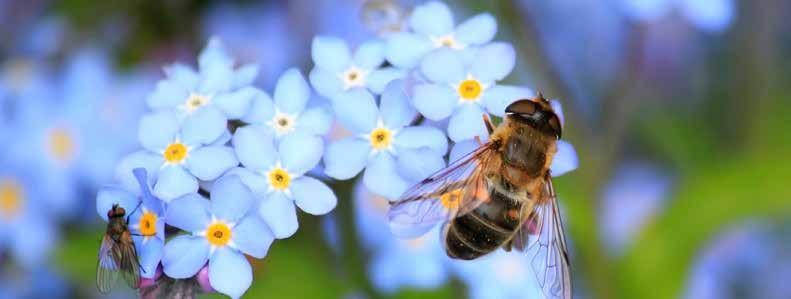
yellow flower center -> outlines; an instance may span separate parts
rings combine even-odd
[[[0,216],[4,219],[10,219],[18,215],[21,211],[24,198],[24,193],[22,188],[19,183],[12,179],[6,179],[8,178],[0,180]]]
[[[269,178],[271,186],[275,189],[280,190],[285,190],[289,187],[290,181],[290,176],[288,172],[281,168],[277,168],[269,173]]]
[[[188,152],[188,148],[184,144],[176,142],[169,145],[164,152],[163,155],[166,161],[170,163],[181,163],[186,157]]]
[[[185,110],[188,112],[192,112],[197,109],[206,104],[209,102],[209,97],[203,95],[197,94],[190,94],[185,103]]]
[[[458,189],[451,191],[444,194],[440,196],[440,200],[442,205],[449,209],[454,209],[458,207],[460,203],[462,194],[462,189]]]
[[[355,87],[364,86],[365,82],[366,72],[354,66],[350,66],[345,72],[343,72],[340,76],[344,83],[344,90],[351,89],[349,88]]]
[[[458,88],[458,92],[461,98],[465,100],[474,101],[472,100],[477,100],[480,95],[482,91],[482,87],[480,83],[476,80],[472,79],[468,79],[463,81],[462,81]]]
[[[157,232],[156,227],[157,215],[148,211],[144,212],[139,221],[140,234],[144,236],[154,236]]]
[[[211,245],[219,247],[225,246],[230,242],[231,238],[231,231],[227,224],[221,222],[217,222],[209,226],[206,232],[206,237]]]
[[[72,160],[76,152],[76,145],[73,137],[69,130],[61,127],[57,127],[50,130],[47,141],[49,152],[55,160],[62,163],[66,163]]]
[[[370,141],[373,148],[378,150],[390,148],[389,147],[392,141],[392,135],[390,130],[383,128],[379,128],[372,131],[370,135]]]

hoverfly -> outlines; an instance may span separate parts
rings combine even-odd
[[[455,259],[472,260],[502,248],[508,251],[515,249],[525,254],[543,292],[547,297],[571,298],[570,263],[556,196],[550,174],[550,165],[556,152],[562,129],[561,121],[549,102],[539,93],[536,98],[518,100],[507,106],[502,123],[496,129],[485,114],[483,119],[491,136],[485,144],[476,138],[480,145],[477,149],[453,162],[449,166],[425,179],[408,190],[396,201],[392,203],[388,214],[393,231],[403,236],[415,236],[426,232],[436,224],[442,223],[442,241],[447,255]]]

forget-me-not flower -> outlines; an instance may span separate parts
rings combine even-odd
[[[245,126],[237,130],[232,140],[236,153],[244,167],[232,169],[229,173],[238,175],[253,192],[262,199],[258,208],[258,213],[268,224],[277,238],[285,238],[294,234],[298,227],[295,205],[305,212],[315,215],[324,215],[336,207],[337,199],[332,190],[324,183],[305,174],[319,163],[324,150],[323,141],[319,136],[297,133],[286,136],[276,145],[271,132],[255,126]]]
[[[169,204],[165,215],[167,224],[189,232],[189,234],[177,236],[167,242],[162,260],[164,274],[176,279],[184,279],[196,275],[208,261],[209,281],[214,290],[237,299],[246,292],[253,280],[252,268],[244,254],[257,258],[263,258],[274,239],[271,230],[262,220],[249,212],[253,206],[255,201],[253,194],[236,175],[222,177],[215,182],[209,200],[196,193],[188,194],[174,200]]]
[[[621,6],[624,14],[629,17],[639,21],[654,21],[669,14],[676,9],[687,19],[694,25],[702,30],[712,32],[721,32],[726,30],[732,23],[736,12],[735,1],[731,0],[620,0]]]
[[[312,48],[312,56],[315,66],[310,75],[310,81],[318,93],[323,96],[332,99],[342,93],[348,93],[355,88],[362,88],[376,94],[380,94],[389,82],[404,76],[404,71],[391,67],[382,67],[385,61],[385,43],[375,40],[362,43],[353,54],[344,40],[333,37],[320,36],[313,39]]]
[[[411,185],[445,166],[443,157],[447,150],[447,139],[440,129],[428,126],[408,126],[415,116],[415,111],[409,104],[409,100],[404,90],[402,81],[398,80],[389,84],[383,94],[378,108],[372,96],[364,91],[358,90],[340,98],[333,104],[339,122],[354,135],[331,143],[328,147],[324,158],[325,172],[330,176],[337,179],[348,179],[353,177],[365,168],[363,180],[367,188],[389,199],[395,200]]]
[[[132,169],[140,167],[147,169],[151,181],[155,182],[153,195],[167,202],[180,196],[198,191],[198,180],[207,181],[216,179],[226,171],[239,164],[231,147],[216,143],[227,130],[225,126],[225,118],[206,109],[193,112],[201,117],[186,119],[181,125],[174,111],[164,110],[145,115],[140,122],[139,131],[139,141],[145,149],[131,154],[124,158],[118,166],[116,175],[123,186],[130,190],[138,190],[138,185],[132,174]]]
[[[502,250],[498,250],[490,254],[471,261],[453,261],[452,265],[461,279],[468,287],[469,297],[473,299],[500,298],[544,298],[545,296],[526,255],[518,252],[506,252]]]
[[[306,107],[311,96],[310,87],[297,68],[291,68],[282,75],[277,82],[274,92],[274,102],[265,92],[260,92],[254,99],[249,112],[242,120],[247,123],[260,126],[264,129],[273,133],[277,140],[292,133],[300,132],[312,135],[324,135],[329,132],[332,122],[332,113],[324,106]]]
[[[409,26],[413,32],[404,32],[394,33],[388,37],[386,48],[386,56],[388,61],[397,67],[404,69],[410,69],[418,66],[427,53],[435,49],[444,48],[454,50],[462,50],[469,47],[485,45],[493,39],[497,30],[496,18],[487,13],[477,15],[456,26],[455,25],[452,13],[447,5],[441,2],[432,1],[416,7],[409,19]]]

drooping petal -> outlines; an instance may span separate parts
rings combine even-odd
[[[141,270],[140,275],[145,278],[154,278],[158,266],[163,256],[163,249],[164,245],[161,239],[154,237],[149,238],[147,241],[143,242],[142,237],[136,237],[135,240],[136,245],[139,246],[138,254],[140,262]]]
[[[406,74],[403,70],[392,67],[386,67],[384,68],[378,69],[371,72],[368,76],[366,80],[366,85],[373,93],[377,94],[381,94],[389,83],[395,80],[403,78]]]
[[[194,176],[201,180],[213,180],[217,178],[229,169],[238,165],[239,163],[237,160],[233,149],[227,146],[205,146],[190,152],[186,166]]]
[[[428,37],[413,33],[405,32],[399,32],[393,34],[388,38],[385,51],[387,60],[395,66],[401,69],[411,69],[419,65],[422,58],[430,51],[434,48],[432,42]]]
[[[256,64],[245,64],[237,69],[234,73],[233,83],[232,88],[240,88],[251,85],[255,80],[258,74],[259,70],[259,66]]]
[[[355,133],[368,133],[375,127],[379,113],[375,103],[374,97],[367,90],[360,88],[356,88],[340,94],[333,100],[333,108],[336,114],[337,120],[347,129]]]
[[[471,153],[481,146],[476,140],[466,140],[455,143],[451,151],[449,156],[449,160],[451,163],[454,162],[468,154]],[[482,138],[482,142],[485,142],[485,139]]]
[[[385,59],[384,54],[385,50],[385,46],[383,42],[376,40],[365,42],[358,47],[354,54],[353,59],[355,65],[360,68],[369,70],[374,69],[378,67],[383,63]]]
[[[274,240],[274,236],[269,227],[263,220],[251,214],[243,218],[233,229],[233,241],[237,248],[244,253],[259,259],[265,257],[271,244]]]
[[[445,167],[445,162],[443,156],[435,151],[425,147],[421,148],[413,149],[408,149],[400,151],[397,158],[397,162],[399,174],[408,181],[417,182],[424,179]]]
[[[314,135],[326,135],[331,129],[333,118],[330,110],[322,106],[318,106],[316,107],[308,108],[300,115],[296,125],[296,131]]]
[[[497,32],[497,26],[496,19],[490,13],[484,13],[476,15],[457,26],[454,38],[455,37],[460,43],[467,45],[482,45],[492,40]]]
[[[211,213],[216,217],[225,221],[236,222],[244,216],[250,209],[254,201],[253,195],[251,191],[242,181],[238,176],[224,176],[216,181],[212,188],[210,206]]]
[[[198,182],[194,176],[181,166],[177,165],[169,165],[160,170],[159,177],[153,191],[154,191],[154,195],[166,202],[168,202],[180,196],[198,191]]]
[[[349,137],[329,144],[324,157],[325,173],[331,177],[338,179],[348,179],[353,177],[359,173],[365,166],[371,149],[369,142],[364,140],[352,137]]]
[[[192,193],[175,199],[169,204],[165,214],[165,219],[167,224],[189,232],[199,232],[205,230],[211,221],[209,201],[196,193]]]
[[[171,79],[166,79],[158,82],[153,93],[152,93],[145,99],[150,108],[155,110],[162,109],[170,109],[175,108],[185,102],[189,95],[189,91],[180,84]]]
[[[174,139],[179,130],[179,123],[175,114],[170,111],[160,111],[145,115],[141,118],[138,133],[138,138],[142,146],[152,152],[158,152],[164,150]]]
[[[331,72],[336,73],[344,71],[348,67],[351,60],[351,53],[346,43],[341,39],[334,37],[322,36],[318,36],[313,39],[311,53],[313,61],[316,65]]]
[[[242,121],[252,124],[262,124],[272,119],[275,113],[274,104],[270,96],[266,93],[260,90],[256,89],[256,93],[250,105],[250,108],[246,115],[242,119]]]
[[[484,91],[481,101],[489,113],[500,117],[504,116],[506,107],[515,101],[521,99],[527,99],[532,98],[535,94],[531,89],[519,86],[501,85],[496,85]]]
[[[283,138],[280,143],[278,149],[283,166],[291,173],[300,175],[305,173],[314,167],[319,163],[324,152],[323,140],[318,136],[301,133],[296,132],[288,135]]]
[[[411,106],[402,80],[390,82],[387,86],[381,97],[380,109],[382,118],[387,128],[396,129],[406,126],[415,118],[416,112]]]
[[[209,244],[206,238],[181,235],[169,240],[165,245],[164,250],[164,254],[162,258],[163,270],[166,275],[172,278],[179,279],[185,279],[194,276],[207,262],[209,251]]]
[[[222,110],[229,119],[238,119],[244,116],[250,109],[251,102],[261,91],[253,87],[245,87],[232,92],[226,92],[216,95],[212,100],[213,103]]]
[[[344,86],[342,80],[334,73],[319,67],[314,67],[311,71],[309,75],[309,79],[312,86],[316,89],[317,93],[327,98],[331,98],[343,91]]]
[[[448,84],[455,84],[465,79],[466,71],[460,55],[452,49],[442,48],[431,52],[421,61],[420,68],[422,74],[432,82]]]
[[[413,126],[402,129],[395,138],[395,145],[398,153],[399,152],[404,149],[416,149],[422,147],[428,147],[440,155],[447,153],[447,147],[448,145],[446,136],[442,131],[434,127],[428,126]]]
[[[505,78],[514,68],[516,60],[516,56],[514,48],[510,44],[501,42],[495,42],[482,47],[476,52],[470,71],[474,78],[482,82],[486,82],[499,81]]]
[[[390,155],[386,153],[380,153],[371,159],[363,176],[363,181],[365,185],[369,190],[390,200],[396,200],[411,184],[402,178],[398,173],[395,159]]]
[[[254,170],[264,170],[268,169],[275,164],[277,157],[277,151],[274,144],[274,133],[265,129],[260,126],[246,126],[237,129],[232,141],[238,160],[247,168]]]
[[[107,213],[111,210],[112,206],[116,204],[125,209],[129,214],[133,211],[139,202],[139,201],[135,194],[120,188],[111,186],[100,188],[97,194],[96,201],[96,208],[98,214],[103,220],[108,221]]]
[[[274,99],[276,107],[281,111],[290,114],[300,114],[304,109],[306,104],[310,97],[310,87],[298,69],[294,68],[290,68],[278,79],[274,93]]]
[[[458,96],[454,90],[448,86],[446,86],[435,84],[419,84],[415,86],[414,93],[413,103],[418,112],[430,120],[438,121],[450,116],[457,104],[458,100]]]
[[[300,207],[301,210],[313,215],[323,215],[334,209],[337,204],[337,198],[332,190],[324,183],[316,179],[305,176],[297,179],[292,182],[292,191],[294,195],[296,205]]]
[[[577,168],[579,164],[578,157],[573,145],[563,140],[559,140],[557,143],[557,152],[554,156],[552,162],[550,166],[550,173],[554,176],[560,176]]]
[[[170,65],[163,68],[165,73],[169,79],[178,84],[186,91],[193,91],[196,87],[200,80],[199,74],[190,66],[183,64],[179,63],[175,63]],[[182,103],[187,97],[182,97]]]
[[[454,22],[452,14],[447,5],[441,2],[432,1],[416,7],[413,12],[409,20],[410,27],[416,32],[427,36],[440,37],[452,32],[454,28]]]
[[[206,106],[200,108],[188,115],[184,121],[182,131],[182,142],[190,146],[208,144],[213,142],[219,138],[227,129],[227,118],[223,112],[216,107],[210,106]]]
[[[483,114],[485,113],[479,105],[475,104],[466,104],[461,106],[451,118],[448,127],[448,136],[455,142],[474,138],[476,136],[482,137],[488,134],[488,133],[483,122]]]
[[[259,205],[258,214],[266,223],[276,238],[281,239],[287,238],[293,235],[298,230],[298,224],[295,206],[293,201],[285,196],[282,192],[275,192],[263,199]]]
[[[238,168],[233,168],[228,171],[224,176],[238,176],[241,180],[253,193],[253,194],[260,195],[266,194],[268,190],[269,184],[268,178],[265,177],[261,171],[257,173],[247,168],[236,167]]]
[[[149,183],[153,183],[157,176],[161,166],[164,162],[164,157],[160,154],[155,154],[145,150],[141,150],[130,154],[122,158],[118,164],[115,171],[115,179],[126,189],[136,193],[141,191],[138,183],[133,174],[133,169],[138,168],[144,168],[149,175],[148,177]]]
[[[235,299],[240,297],[245,293],[252,283],[253,277],[252,269],[249,263],[242,254],[228,247],[222,247],[217,250],[209,262],[209,278],[212,288],[221,293]]]
[[[198,58],[199,67],[202,74],[204,69],[212,69],[216,67],[230,68],[233,67],[234,62],[222,43],[217,37],[212,37],[208,42],[205,48],[201,52]]]

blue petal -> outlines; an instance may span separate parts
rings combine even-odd
[[[209,41],[205,48],[201,52],[198,58],[199,67],[202,74],[204,69],[212,69],[216,67],[229,68],[233,67],[234,62],[222,43],[218,38],[214,37],[209,40]]]
[[[164,254],[162,258],[163,270],[166,275],[172,278],[179,279],[185,279],[194,276],[206,264],[209,253],[209,247],[208,240],[202,237],[182,236],[175,237],[166,243],[164,249]]]
[[[347,69],[351,60],[350,50],[345,42],[339,38],[323,36],[318,36],[313,39],[311,53],[313,61],[316,65],[330,72],[337,73],[341,72]]]
[[[258,74],[259,70],[259,66],[255,64],[247,64],[238,68],[234,73],[233,88],[240,88],[251,85],[255,80]]]
[[[448,143],[445,134],[439,129],[429,126],[414,126],[404,128],[396,135],[395,142],[396,149],[399,154],[402,149],[416,149],[422,147],[427,147],[439,154],[444,156],[447,151]]]
[[[423,148],[402,150],[398,153],[397,162],[399,174],[407,180],[413,182],[417,182],[422,180],[445,167],[445,162],[442,155],[428,148]]]
[[[530,89],[525,87],[502,85],[496,85],[484,91],[481,101],[485,106],[490,114],[493,114],[500,117],[504,116],[506,107],[513,102],[520,99],[527,99],[531,98],[536,94]]]
[[[210,204],[208,200],[197,194],[193,193],[175,199],[169,204],[165,214],[165,220],[168,225],[176,227],[189,232],[199,232],[203,231],[207,228],[211,221],[210,210]]]
[[[175,63],[170,65],[163,68],[164,71],[168,78],[169,79],[178,84],[186,91],[190,91],[195,90],[200,80],[200,76],[192,67],[179,63]],[[186,96],[180,98],[182,103],[185,99],[186,101]]]
[[[449,160],[451,163],[456,161],[465,156],[471,153],[481,146],[476,140],[465,140],[460,142],[454,144],[454,145],[449,156]],[[482,142],[486,142],[483,139]]]
[[[433,1],[416,7],[413,12],[409,20],[410,27],[416,32],[427,36],[438,37],[451,33],[454,28],[454,22],[452,14],[450,10],[446,4],[439,2]]]
[[[294,180],[292,183],[292,189],[294,196],[296,205],[302,210],[313,215],[323,215],[333,210],[337,204],[337,198],[331,189],[327,185],[320,181],[310,177],[304,176]]]
[[[401,32],[393,34],[388,38],[385,51],[386,57],[389,62],[400,69],[411,69],[417,66],[423,57],[434,48],[433,43],[427,37],[413,33]]]
[[[312,169],[319,163],[324,152],[323,140],[319,137],[302,133],[295,133],[287,135],[281,140],[278,149],[283,167],[293,174],[301,175]]]
[[[382,93],[387,85],[394,80],[400,79],[404,77],[405,73],[403,70],[391,67],[387,67],[379,69],[373,71],[367,76],[366,83],[367,86],[373,93],[378,94]]]
[[[282,192],[275,192],[265,198],[261,203],[259,207],[258,214],[267,224],[276,238],[281,239],[290,237],[298,230],[298,224],[296,210],[293,201],[285,196]]]
[[[166,79],[158,82],[154,91],[147,97],[146,101],[149,107],[153,110],[174,108],[184,103],[187,99],[189,95],[189,90],[185,89],[181,84],[170,79]]]
[[[191,146],[207,144],[211,143],[218,139],[227,129],[227,117],[218,108],[210,106],[205,106],[189,114],[184,121],[182,131],[182,141],[187,145]]]
[[[297,132],[303,132],[314,135],[325,135],[330,131],[333,119],[332,114],[329,110],[324,107],[312,107],[304,111],[299,117],[295,125]]]
[[[262,195],[267,193],[269,184],[268,178],[264,177],[260,171],[256,173],[249,169],[240,167],[229,169],[224,176],[238,176],[241,180],[254,194],[258,195]]]
[[[252,268],[244,255],[227,247],[217,249],[209,263],[209,280],[213,289],[234,299],[241,297],[251,285],[253,278]]]
[[[11,258],[20,264],[24,270],[44,265],[58,241],[57,231],[54,230],[54,226],[45,219],[34,219],[30,217],[22,217],[27,219],[23,219],[16,223],[18,229],[11,228],[13,236],[11,237],[13,241],[10,245],[12,254]]]
[[[386,127],[392,129],[397,129],[406,126],[415,118],[416,112],[411,106],[402,81],[400,80],[389,83],[381,97],[380,110],[382,118]]]
[[[179,130],[179,122],[175,114],[169,111],[161,111],[145,115],[141,119],[138,134],[138,138],[142,146],[150,151],[157,152],[163,151],[170,143],[174,141],[175,137]]]
[[[260,171],[267,170],[273,166],[277,159],[277,151],[274,145],[274,136],[272,132],[267,130],[260,126],[246,126],[237,129],[232,141],[238,159],[245,167],[255,171]]]
[[[368,70],[373,69],[379,67],[383,63],[385,59],[384,54],[385,50],[385,46],[383,42],[376,40],[363,42],[357,49],[354,54],[353,59],[355,65],[360,68]]]
[[[154,182],[164,161],[163,155],[153,154],[145,150],[141,150],[123,157],[116,167],[115,176],[116,180],[126,189],[137,193],[141,192],[139,185],[133,174],[133,169],[138,168],[144,168],[149,175],[148,180],[150,184]]]
[[[108,221],[107,214],[114,204],[117,204],[128,212],[126,213],[131,213],[139,203],[139,201],[135,194],[117,187],[103,187],[97,192],[96,205],[97,213],[103,220]]]
[[[176,165],[169,165],[160,170],[156,185],[154,187],[154,195],[166,202],[168,202],[180,196],[198,191],[198,183],[194,176],[186,171],[182,166]]]
[[[150,238],[147,241],[143,242],[143,237],[135,237],[135,244],[139,247],[138,251],[141,269],[140,275],[145,278],[154,278],[158,266],[163,256],[163,240],[155,237]]]
[[[453,89],[448,86],[436,84],[420,84],[416,86],[415,85],[413,102],[416,108],[422,115],[431,120],[438,121],[448,117],[452,113],[458,102],[458,95]]]
[[[201,180],[213,180],[217,178],[229,169],[238,165],[238,162],[232,148],[225,146],[205,146],[190,152],[187,161],[186,166],[194,176]]]
[[[222,220],[230,222],[236,222],[244,216],[250,209],[254,201],[253,195],[251,191],[242,181],[238,176],[224,176],[216,181],[212,188],[210,205],[211,213],[216,217]]]
[[[279,78],[274,91],[274,99],[276,107],[281,111],[290,114],[300,114],[304,109],[306,104],[310,97],[310,87],[298,69],[294,68],[289,69]]]
[[[344,86],[342,81],[336,74],[326,70],[319,67],[314,67],[311,71],[309,75],[309,79],[312,86],[316,89],[317,93],[327,98],[331,98],[338,94],[344,90]]]
[[[569,143],[560,139],[557,143],[557,153],[554,155],[552,163],[550,166],[550,173],[554,176],[560,176],[577,168],[579,163],[577,154],[573,146]]]
[[[493,39],[497,31],[497,26],[496,19],[491,14],[485,13],[476,15],[457,26],[455,34],[455,38],[461,43],[465,45],[481,45],[487,43]]]
[[[369,190],[390,200],[398,199],[400,196],[411,184],[402,178],[398,173],[395,159],[387,153],[379,153],[376,157],[372,158],[368,165],[363,177],[363,182]]]
[[[483,116],[485,112],[483,110],[479,105],[472,103],[462,105],[451,118],[448,127],[448,136],[455,142],[470,139],[472,139],[477,136],[482,138],[488,134],[483,123]]]
[[[364,140],[352,137],[349,137],[344,139],[331,143],[327,148],[324,158],[325,169],[325,173],[331,177],[338,179],[348,179],[353,177],[365,167],[371,148],[369,142]]]
[[[482,47],[478,49],[471,67],[470,71],[474,78],[482,82],[488,82],[499,81],[505,78],[514,68],[516,60],[514,47],[509,44],[501,42],[495,42]]]
[[[241,220],[233,229],[233,241],[237,248],[244,253],[259,259],[265,257],[271,244],[274,240],[274,237],[270,229],[265,222],[258,217],[252,215],[248,215]]]
[[[376,126],[377,118],[379,114],[374,98],[367,90],[360,88],[356,88],[340,94],[333,101],[333,108],[336,114],[338,121],[347,129],[355,133],[368,133]]]
[[[555,113],[558,117],[561,123],[561,127],[565,126],[564,125],[564,114],[561,102],[558,100],[552,99],[554,100],[550,100],[551,107],[552,107]]]
[[[253,87],[245,87],[233,92],[227,92],[218,94],[212,99],[212,103],[222,110],[229,119],[238,119],[244,116],[249,110],[252,101],[261,91]]]
[[[256,92],[254,96],[250,105],[250,108],[246,115],[242,119],[242,121],[252,124],[262,124],[272,119],[275,113],[274,104],[270,96],[266,93],[260,90],[256,89]]]
[[[441,48],[430,53],[425,56],[420,65],[420,69],[423,75],[432,82],[450,84],[455,84],[465,79],[466,75],[466,71],[460,55],[456,51],[445,48]]]
[[[729,27],[733,20],[735,10],[734,7],[734,1],[730,0],[721,0],[717,1],[707,0],[689,0],[681,2],[681,11],[691,22],[701,29],[711,32],[721,32]]]

